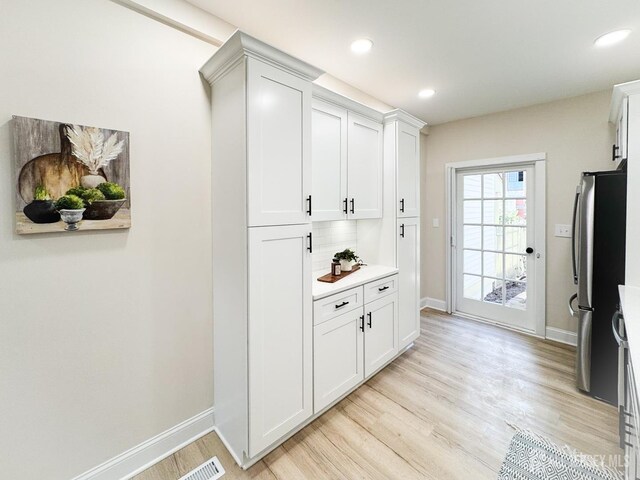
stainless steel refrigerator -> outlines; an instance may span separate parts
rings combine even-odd
[[[575,197],[573,227],[573,277],[578,292],[569,299],[570,310],[578,319],[576,374],[578,388],[601,400],[617,405],[617,373],[618,351],[611,327],[611,319],[618,307],[618,285],[624,284],[625,272],[626,194],[626,171],[616,170],[601,172],[583,172]]]

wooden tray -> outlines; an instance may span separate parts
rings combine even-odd
[[[360,269],[360,265],[354,265],[351,271],[347,271],[343,272],[339,275],[335,276],[330,273],[322,276],[317,279],[318,281],[328,283],[334,283],[343,278],[355,272]]]

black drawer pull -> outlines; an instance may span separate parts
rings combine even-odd
[[[364,318],[365,318],[363,314],[362,316],[360,316],[361,323],[360,328],[363,333],[364,331]]]
[[[345,198],[343,201],[343,210],[344,214],[347,214],[348,212],[348,198]]]
[[[308,215],[311,216],[312,216],[312,197],[310,194],[307,198],[308,207],[307,212]]]
[[[369,328],[372,328],[372,312],[368,312],[367,314],[368,318],[368,324]]]
[[[307,247],[307,249],[311,254],[313,251],[313,246],[312,233],[310,232],[307,236],[309,243]]]
[[[403,197],[400,201],[400,212],[404,213],[405,211],[405,200]]]
[[[387,286],[381,287],[378,288],[378,291],[381,292],[386,290],[390,288],[388,285]]]
[[[353,197],[350,202],[351,204],[351,214],[355,214],[355,200]]]
[[[400,233],[400,237],[404,238],[405,236],[405,225],[403,224],[401,224],[400,228],[401,232]]]
[[[345,306],[349,304],[349,302],[347,301],[343,301],[341,304],[337,305],[335,305],[336,310],[337,309]]]

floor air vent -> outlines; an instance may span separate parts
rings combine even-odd
[[[221,478],[224,475],[225,471],[217,457],[213,457],[178,480],[213,480]]]

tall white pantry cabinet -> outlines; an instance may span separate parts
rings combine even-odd
[[[323,72],[237,31],[215,54],[200,71],[212,86],[212,153],[214,372],[214,398],[216,429],[237,462],[242,466],[311,416],[313,411],[312,369],[311,212],[311,82]]]
[[[323,71],[237,31],[200,70],[211,85],[212,119],[212,183],[214,407],[216,432],[239,465],[248,467],[395,358],[408,347],[419,334],[419,130],[425,124],[399,110],[367,117],[368,109],[311,84]],[[366,285],[391,282],[394,286],[379,288],[387,297],[368,302],[357,317],[352,314],[323,323],[313,318],[312,221],[331,220],[357,221],[358,249],[368,263],[400,268],[397,274]],[[314,373],[314,358],[331,358],[333,368]],[[363,313],[369,315],[367,335],[351,335],[364,330]],[[312,165],[312,157],[323,157],[325,164]]]

